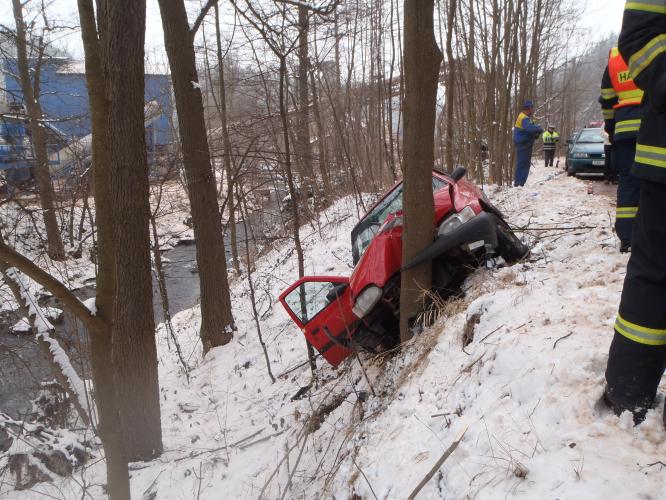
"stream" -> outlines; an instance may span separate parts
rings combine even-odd
[[[10,332],[11,327],[21,318],[17,313],[12,312],[0,316],[0,411],[8,414],[14,418],[21,418],[31,411],[30,401],[36,397],[40,382],[54,378],[51,369],[31,334],[17,335]],[[199,279],[196,267],[196,248],[193,241],[182,241],[173,248],[163,253],[170,312],[171,316],[196,304],[199,299]],[[84,366],[86,347],[85,333],[79,323],[66,311],[61,321],[55,325],[56,336],[72,357],[72,364],[79,373],[90,373],[89,367]],[[155,276],[153,274],[153,299],[155,320],[158,324],[163,321],[162,305]],[[81,300],[95,295],[94,284],[74,291]],[[242,223],[237,225],[239,252],[244,249],[245,237]],[[62,308],[55,299],[49,298],[39,302],[43,306]],[[227,262],[230,262],[230,243],[225,234]]]

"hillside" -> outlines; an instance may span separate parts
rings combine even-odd
[[[488,188],[489,194],[533,248],[529,261],[510,267],[477,271],[464,283],[465,297],[444,306],[440,320],[396,355],[372,358],[362,355],[334,371],[319,360],[319,383],[309,391],[298,391],[310,382],[303,337],[276,302],[277,294],[296,278],[295,256],[288,245],[263,256],[252,273],[263,336],[276,382],[270,381],[252,313],[247,282],[235,282],[232,294],[238,331],[231,345],[211,351],[204,361],[193,368],[188,385],[161,329],[159,335],[160,382],[165,453],[155,462],[131,465],[133,497],[154,499],[221,498],[406,498],[451,443],[466,431],[461,443],[422,491],[419,498],[658,498],[666,487],[660,459],[666,451],[660,408],[650,412],[644,424],[634,429],[628,414],[618,418],[596,406],[603,387],[603,374],[626,263],[611,228],[614,205],[607,196],[588,194],[585,182],[538,167],[525,188]],[[314,223],[301,229],[310,274],[348,275],[352,267],[348,235],[358,216],[352,199],[339,200]],[[104,464],[98,463],[74,475],[75,481],[39,485],[29,492],[9,492],[10,498],[80,498],[83,483],[89,498],[101,498]],[[180,313],[173,319],[187,361],[192,364],[200,357],[197,333],[200,312],[195,308]],[[463,350],[463,335],[470,342]]]

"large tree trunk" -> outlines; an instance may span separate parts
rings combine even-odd
[[[105,2],[98,3],[98,32],[92,0],[77,0],[85,58],[86,76],[91,115],[93,168],[97,234],[97,257],[96,302],[97,314],[109,323],[112,317],[115,286],[115,272],[113,226],[113,206],[111,200],[109,150],[106,129],[108,117],[108,104],[105,94],[104,74],[100,40],[103,35],[105,22]],[[130,495],[126,450],[118,413],[111,359],[111,328],[105,328],[90,334],[91,363],[98,413],[98,432],[105,450],[107,474],[107,486],[111,499],[128,499]]]
[[[229,293],[223,235],[214,176],[207,140],[201,91],[198,84],[193,41],[183,0],[159,0],[167,54],[169,60],[174,90],[185,173],[191,209],[200,282],[202,323],[201,332],[204,353],[214,347],[227,344],[233,337],[233,321]]]
[[[31,138],[35,159],[34,171],[39,191],[40,199],[47,239],[47,252],[50,258],[56,260],[63,260],[65,256],[64,247],[56,217],[54,199],[54,192],[50,176],[46,134],[40,123],[43,117],[39,97],[39,79],[41,60],[43,53],[43,40],[40,39],[38,49],[40,53],[34,73],[35,77],[34,82],[30,76],[30,68],[27,53],[27,36],[25,24],[23,17],[23,7],[20,0],[12,0],[14,17],[16,25],[16,43],[17,59],[21,88],[30,124]]]
[[[103,38],[104,54],[107,64],[107,96],[109,103],[107,127],[111,163],[114,167],[111,177],[111,199],[114,209],[115,223],[113,227],[115,274],[115,300],[113,305],[112,346],[112,359],[120,419],[125,436],[127,455],[130,461],[153,459],[162,452],[159,392],[152,298],[152,284],[150,262],[149,212],[149,191],[144,122],[144,62],[145,0],[115,0],[107,3],[107,30]]]
[[[405,0],[404,7],[405,30],[404,63],[405,67],[404,130],[403,235],[402,239],[403,263],[409,262],[414,255],[433,241],[434,204],[432,194],[432,170],[434,162],[434,134],[436,107],[436,90],[442,55],[435,41],[433,22],[434,0]],[[411,339],[410,322],[421,308],[423,290],[429,290],[431,283],[431,263],[427,263],[402,273],[400,315],[401,342]]]

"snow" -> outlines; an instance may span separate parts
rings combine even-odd
[[[96,299],[96,297],[94,296],[83,301],[83,305],[90,311],[91,316],[96,316],[97,312]]]
[[[60,371],[65,378],[72,392],[79,402],[81,406],[88,415],[93,415],[89,406],[89,399],[85,384],[71,364],[69,357],[58,341],[50,335],[54,332],[54,328],[49,319],[63,311],[53,308],[41,308],[35,298],[28,283],[32,281],[15,268],[9,268],[4,274],[18,285],[21,295],[28,309],[28,314],[33,320],[36,338],[46,344],[52,356],[51,360],[59,367]]]
[[[489,195],[532,246],[532,255],[526,262],[509,267],[476,270],[464,285],[465,297],[448,302],[439,321],[393,356],[360,355],[334,370],[318,359],[319,382],[299,399],[293,399],[311,380],[302,336],[275,299],[297,276],[296,256],[289,242],[260,258],[252,274],[263,335],[276,382],[271,384],[253,320],[246,278],[232,282],[232,301],[237,329],[232,343],[213,350],[202,361],[198,336],[200,309],[184,310],[173,318],[174,328],[191,371],[189,385],[161,326],[157,334],[165,453],[156,461],[132,468],[132,496],[163,499],[224,498],[406,498],[449,446],[467,429],[462,441],[420,493],[418,498],[663,498],[666,480],[660,463],[666,452],[666,432],[661,421],[662,398],[643,424],[633,428],[628,413],[619,418],[597,404],[603,390],[605,366],[628,256],[620,254],[612,226],[614,203],[607,195],[587,194],[586,182],[564,176],[559,170],[536,167],[524,188],[488,187]],[[348,276],[352,268],[349,235],[359,212],[352,199],[345,197],[301,230],[307,273]],[[11,492],[18,499],[75,490],[71,480],[38,485],[30,492]],[[86,470],[89,497],[103,499],[104,465],[99,462]],[[473,329],[473,339],[463,350],[462,331]]]
[[[31,332],[31,326],[28,318],[24,317],[11,327],[10,331],[15,334],[26,334]],[[50,322],[55,322],[59,321],[63,314],[63,310],[56,308],[47,307],[41,309],[43,316]]]

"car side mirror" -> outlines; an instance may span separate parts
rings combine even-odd
[[[342,284],[335,285],[333,289],[332,289],[327,293],[326,298],[328,302],[332,302],[340,298],[349,285],[348,283],[340,283]]]
[[[457,167],[451,174],[451,176],[456,183],[458,181],[466,175],[466,169],[463,167]]]

